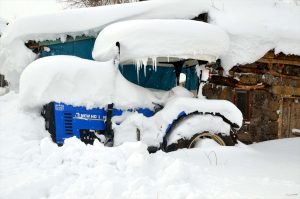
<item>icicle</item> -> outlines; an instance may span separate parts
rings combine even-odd
[[[139,60],[137,60],[135,61],[136,65],[137,77],[138,84],[139,82],[139,73],[141,66],[141,61]]]
[[[157,70],[157,58],[156,57],[152,57],[153,68],[156,73]]]
[[[142,58],[142,61],[144,69],[144,75],[146,78],[146,74],[147,64],[148,58],[144,58],[143,60]]]

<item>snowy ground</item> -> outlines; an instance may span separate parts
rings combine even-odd
[[[10,93],[0,97],[0,199],[40,199],[45,198],[54,199],[59,198],[82,199],[93,198],[147,198],[151,199],[176,198],[231,198],[260,198],[267,199],[300,198],[300,138],[277,140],[247,146],[240,144],[234,147],[227,147],[213,146],[202,149],[182,150],[171,153],[159,152],[149,155],[143,143],[127,143],[118,147],[108,148],[98,143],[93,146],[87,146],[76,139],[69,139],[63,147],[57,147],[50,139],[48,134],[44,129],[43,119],[36,113],[23,111],[19,107],[18,94]]]

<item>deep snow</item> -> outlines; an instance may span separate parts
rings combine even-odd
[[[205,148],[199,148],[187,150],[181,150],[170,153],[159,152],[149,155],[144,144],[139,142],[127,143],[117,147],[108,148],[97,142],[94,146],[86,145],[74,138],[68,139],[63,147],[58,147],[50,140],[50,136],[44,129],[44,122],[37,112],[28,112],[20,108],[18,94],[10,92],[0,98],[0,199],[55,199],[62,198],[66,199],[119,198],[179,198],[197,199],[202,198],[263,198],[277,199],[300,198],[300,172],[299,168],[300,162],[300,138],[276,140],[247,146],[242,144],[234,147],[223,147],[210,145]]]
[[[1,36],[6,28],[7,28],[7,21],[4,19],[0,17],[0,38]]]

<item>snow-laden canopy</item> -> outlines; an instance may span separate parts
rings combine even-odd
[[[119,22],[108,26],[102,30],[96,40],[93,52],[93,58],[98,61],[106,61],[112,59],[116,54],[116,43],[120,42],[120,62],[136,59],[142,60],[149,57],[166,57],[191,58],[201,60],[214,61],[221,55],[227,51],[229,43],[229,39],[226,32],[216,26],[207,23],[189,20],[128,20],[130,21]]]
[[[0,73],[4,73],[14,89],[18,86],[18,78],[25,67],[37,57],[30,50],[25,48],[23,44],[28,40],[48,40],[61,38],[63,42],[67,35],[75,36],[84,34],[87,35],[95,35],[106,26],[115,22],[136,19],[190,19],[204,12],[208,12],[210,23],[218,26],[227,32],[230,40],[229,49],[221,58],[224,69],[228,71],[233,66],[239,64],[253,63],[264,55],[268,50],[275,49],[275,53],[282,52],[286,54],[300,55],[300,5],[296,1],[274,0],[185,0],[153,0],[149,1],[125,4],[68,10],[40,16],[20,18],[10,24],[0,44]]]

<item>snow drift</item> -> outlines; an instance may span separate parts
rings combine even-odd
[[[209,146],[205,148],[185,149],[170,153],[158,152],[154,154],[147,153],[147,146],[139,142],[127,143],[117,147],[109,148],[96,141],[94,145],[86,145],[79,140],[73,138],[66,140],[65,145],[61,147],[52,142],[50,136],[44,129],[44,122],[39,114],[22,110],[19,105],[19,95],[12,92],[0,97],[0,183],[0,199],[26,199],[41,198],[55,199],[59,198],[72,199],[87,199],[102,198],[113,199],[117,198],[124,199],[150,199],[154,198],[167,199],[171,198],[178,199],[186,198],[193,199],[203,198],[210,199],[220,198],[227,199],[261,198],[284,199],[297,198],[299,194],[300,175],[299,171],[300,157],[300,138],[275,140],[247,146],[242,144],[232,147]]]
[[[8,22],[2,18],[0,16],[0,38],[1,36],[6,28],[7,28],[7,24]]]
[[[153,109],[153,105],[152,102],[161,103],[160,99],[155,94],[144,88],[129,82],[125,79],[111,60],[107,62],[99,62],[83,59],[73,56],[53,56],[51,57],[41,58],[31,63],[24,71],[20,79],[20,90],[21,102],[24,107],[31,108],[41,107],[43,105],[52,101],[62,102],[76,106],[84,106],[88,108],[99,107],[104,107],[111,103],[115,103],[116,108],[135,108],[140,107]]]

